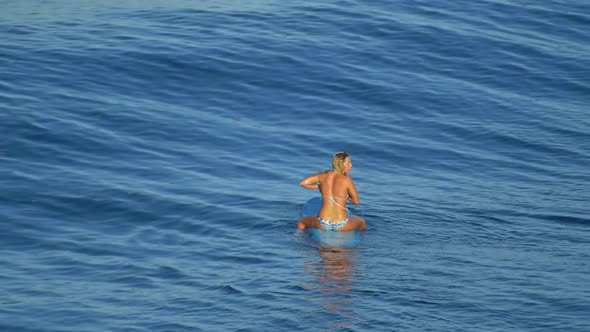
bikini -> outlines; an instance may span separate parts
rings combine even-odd
[[[318,220],[324,229],[328,231],[338,231],[343,227],[346,225],[349,220],[348,216],[345,220],[339,222],[335,222],[325,219],[322,218],[318,216]],[[345,207],[336,202],[335,198],[342,199],[346,199],[346,197],[323,196],[321,197],[325,198],[328,197],[328,202],[331,206],[335,204],[345,210],[347,211],[349,210]]]
[[[339,231],[340,229],[346,225],[349,220],[349,218],[348,217],[343,220],[344,221],[338,222],[334,222],[327,220],[318,217],[318,220],[322,226],[326,231]]]

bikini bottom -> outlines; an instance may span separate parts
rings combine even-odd
[[[349,217],[344,220],[339,222],[334,222],[327,220],[318,217],[318,220],[325,230],[330,231],[337,231],[339,230],[346,225],[349,220]]]

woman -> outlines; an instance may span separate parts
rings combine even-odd
[[[318,228],[330,231],[348,231],[358,229],[364,230],[366,226],[365,220],[357,216],[349,216],[346,204],[349,201],[354,204],[359,204],[360,202],[358,193],[352,180],[348,175],[352,168],[352,164],[350,156],[345,152],[339,152],[334,155],[332,163],[333,169],[317,173],[304,178],[300,183],[301,186],[308,189],[319,189],[322,195],[322,205],[317,216],[307,216],[300,219],[297,226],[302,230],[306,228]]]

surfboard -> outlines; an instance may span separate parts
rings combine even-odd
[[[356,247],[360,245],[362,240],[362,232],[358,230],[341,232],[329,231],[325,231],[321,229],[306,229],[311,239],[323,246],[348,247]],[[322,197],[315,197],[308,200],[303,206],[301,210],[301,216],[317,215],[322,205]]]
[[[322,198],[320,197],[316,197],[309,199],[303,206],[301,212],[301,216],[317,215],[318,214],[322,204]]]

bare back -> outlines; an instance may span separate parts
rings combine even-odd
[[[320,218],[336,222],[344,220],[348,217],[348,213],[346,205],[348,198],[355,204],[358,200],[358,195],[353,183],[349,177],[334,171],[326,171],[318,174],[319,188],[323,198],[322,205],[318,214]]]

